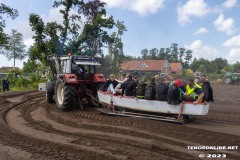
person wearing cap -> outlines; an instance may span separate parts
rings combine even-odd
[[[172,85],[169,85],[168,91],[167,94],[167,100],[168,104],[170,104],[174,105],[178,104],[182,102],[180,95],[179,87],[182,85],[182,81],[179,79],[178,79],[174,81]]]
[[[198,104],[196,103],[202,102],[204,95],[203,90],[202,92],[202,87],[196,83],[195,83],[193,79],[189,79],[188,83],[186,87],[186,91],[184,97],[183,95],[183,99],[184,101],[193,102],[193,104]]]
[[[208,79],[209,78],[202,78],[200,82],[201,82],[202,90],[204,94],[203,102],[204,101],[205,102],[209,102],[210,101],[214,102],[213,97],[213,91],[211,85],[210,87],[210,83]]]

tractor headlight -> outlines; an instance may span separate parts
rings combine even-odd
[[[69,78],[70,83],[71,82],[74,82],[75,80],[75,78]]]

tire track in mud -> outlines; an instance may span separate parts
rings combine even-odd
[[[42,101],[43,98],[40,99],[35,97],[14,105],[6,107],[5,108],[1,113],[2,114],[2,118],[0,122],[1,131],[0,132],[0,141],[2,144],[26,151],[33,154],[34,156],[30,158],[37,159],[45,158],[50,159],[98,159],[96,158],[105,159],[112,159],[110,156],[110,158],[102,155],[102,154],[99,155],[94,152],[88,152],[84,150],[82,150],[82,153],[86,152],[84,153],[86,154],[76,154],[80,152],[81,152],[81,149],[76,148],[59,143],[49,141],[41,139],[34,138],[24,134],[20,133],[16,130],[13,128],[9,127],[7,120],[8,113],[12,111],[12,110],[16,108],[30,106],[31,108],[31,105],[37,103],[38,101]]]
[[[119,132],[122,134],[127,134],[128,136],[128,133],[124,133],[125,130],[121,132],[116,128],[119,128],[119,124],[121,126],[122,124],[126,125],[126,122],[123,120],[127,120],[126,119],[131,121],[131,118],[125,118],[127,119],[120,117],[122,118],[111,118],[104,116],[104,118],[100,116],[98,112],[98,114],[91,113],[93,112],[88,113],[81,111],[76,111],[72,113],[78,116],[81,115],[81,117],[84,117],[91,120],[96,120],[104,122],[111,122],[111,124],[115,125],[115,131],[113,131],[114,133]],[[186,144],[185,142],[184,145],[182,143],[183,140],[177,139],[170,136],[168,138],[165,137],[160,140],[158,139],[161,142],[167,141],[168,139],[167,144],[181,145],[187,147],[185,146],[190,145],[195,144],[191,142],[186,140]],[[90,124],[91,123],[87,123],[88,125],[81,126],[78,127],[82,127],[82,128],[87,126],[89,130],[90,129],[95,130],[100,127],[99,126],[89,125]],[[63,123],[71,126],[67,120],[65,122],[62,119],[58,121],[61,123]],[[146,137],[151,138],[151,134],[149,133],[148,133],[142,137]],[[102,126],[101,126],[99,130],[107,130],[106,126],[105,128]],[[216,142],[220,142],[226,135],[226,134],[224,135],[220,135],[222,136],[220,140]],[[143,126],[145,130],[146,128],[151,130],[151,127],[147,126]],[[194,133],[192,134],[189,132],[192,137],[192,139],[195,139]],[[237,160],[239,158],[239,154],[238,154],[232,153],[238,157],[237,159],[235,156],[234,156]],[[128,131],[132,133],[135,132],[128,128]],[[132,127],[133,126],[131,122],[130,121],[130,125],[128,125],[128,127]],[[141,122],[139,123],[144,124],[144,120],[140,120]],[[139,127],[136,128],[138,128],[143,125],[137,125],[138,124],[134,125]],[[51,117],[55,117],[53,116],[57,114],[55,113],[50,116]],[[214,132],[209,131],[213,134],[211,135],[217,134]],[[180,133],[176,131],[179,134],[184,134],[184,132]],[[161,132],[156,134],[158,134],[158,136],[161,135]],[[174,139],[172,142],[170,141],[169,140],[170,139]],[[208,139],[206,142],[207,142],[209,146],[209,143]],[[207,132],[206,131],[206,135],[210,134]],[[179,142],[181,142],[180,144],[176,143],[177,142],[181,141]],[[172,130],[170,130],[170,132],[175,132]],[[199,130],[200,133],[203,130]],[[141,134],[139,135],[143,134],[141,130]],[[176,127],[176,125],[172,126],[175,127]],[[133,135],[136,136],[137,136],[137,134]],[[195,141],[198,142],[202,142],[200,141]],[[115,121],[112,119],[116,119]],[[137,121],[136,119],[133,120]],[[238,137],[237,137],[238,139],[240,138]],[[153,122],[152,120],[151,122]],[[163,124],[162,122],[161,124]],[[74,125],[76,125],[75,123]],[[111,130],[110,132],[112,132]],[[204,138],[204,135],[203,136]],[[236,136],[235,137],[236,139]],[[185,151],[186,153],[186,150]]]
[[[108,145],[108,152],[116,154],[111,157],[109,153],[107,156],[107,159],[125,159],[130,158],[139,159],[136,157],[155,159],[180,159],[185,159],[188,157],[190,157],[186,159],[195,159],[187,154],[186,154],[172,150],[166,149],[166,147],[158,145],[158,146],[151,145],[147,145],[143,146],[135,141],[133,142],[126,140],[126,144],[122,142],[122,137],[116,141],[115,137],[111,139],[107,138],[101,138],[104,136],[97,136],[93,135],[91,136],[86,136],[82,138],[89,139],[91,146],[95,143],[99,145],[98,143],[102,144],[100,145],[101,149],[104,145]],[[14,125],[13,123],[16,123],[16,121],[8,121],[13,117],[21,117],[28,122],[27,125],[31,127],[39,127],[39,128],[35,129],[42,137],[44,133],[40,132],[41,130],[59,135],[68,136],[72,137],[76,136],[79,138],[71,142],[80,146],[79,136],[81,138],[82,134],[75,135],[70,132],[66,132],[57,130],[53,130],[49,129],[49,124],[42,125],[40,122],[40,127],[38,122],[31,121],[31,113],[34,109],[39,107],[40,100],[34,101],[30,101],[26,104],[22,103],[23,104],[10,108],[5,114],[6,120],[11,127],[17,132],[22,134],[27,137],[32,136],[27,134],[30,130],[27,130],[23,133],[21,129],[20,131],[18,127],[26,129],[26,127],[22,126],[23,124],[19,118],[16,119],[18,123]],[[32,139],[37,138],[38,142],[42,140],[37,137],[29,137]],[[125,155],[129,156],[120,156],[121,152]],[[15,134],[14,136],[10,136],[10,138],[17,137]],[[115,146],[115,152],[111,146]],[[65,147],[69,147],[64,142]],[[52,141],[51,139],[47,139],[47,141]],[[86,146],[84,146],[85,148],[84,152],[86,152]],[[32,133],[36,135],[38,133]],[[109,142],[112,144],[109,146]],[[25,146],[22,143],[21,146]],[[41,151],[38,147],[35,147]],[[23,139],[22,137],[19,139]],[[48,155],[42,154],[48,156]],[[57,157],[54,158],[57,159]],[[32,146],[34,145],[29,145]]]
[[[199,153],[203,153],[202,151],[187,151],[187,145],[240,145],[240,137],[228,134],[203,129],[188,127],[188,125],[179,125],[161,122],[132,118],[106,116],[91,108],[87,108],[84,110],[76,109],[69,112],[61,112],[52,105],[46,104],[42,94],[39,93],[32,96],[25,96],[21,103],[12,103],[6,100],[4,108],[0,107],[1,118],[0,121],[0,143],[21,150],[23,150],[32,154],[32,159],[123,159],[198,159]],[[228,159],[240,159],[239,149],[237,152],[220,152],[226,153]],[[204,153],[217,153],[215,151],[204,151]],[[219,121],[221,122],[221,112],[218,112]],[[202,117],[203,123],[209,119]],[[231,121],[225,123],[236,125]],[[237,117],[233,116],[234,121]]]
[[[94,143],[98,145],[97,147],[101,147],[102,148],[107,149],[107,151],[111,153],[113,148],[112,149],[113,145],[115,149],[116,150],[114,154],[116,155],[122,152],[123,155],[129,155],[128,152],[133,150],[135,151],[134,155],[131,156],[133,156],[137,159],[138,159],[137,156],[141,157],[142,158],[145,156],[149,157],[153,157],[150,159],[166,159],[166,156],[163,156],[166,154],[168,159],[171,158],[167,156],[170,156],[174,158],[171,159],[177,158],[178,160],[179,155],[181,158],[181,154],[180,156],[179,153],[173,151],[169,152],[167,149],[167,152],[166,150],[159,147],[158,150],[161,150],[158,152],[151,149],[153,148],[145,147],[141,147],[142,144],[138,145],[139,144],[135,144],[131,145],[131,143],[125,143],[127,144],[121,143],[122,139],[121,139],[116,142],[116,137],[110,141],[111,143],[112,144],[107,148],[106,148],[103,146],[109,144],[109,140],[111,140],[112,139],[106,138],[108,139],[101,138],[101,136],[104,137],[104,132],[102,135],[96,138],[96,136],[95,135],[89,136],[91,137],[85,135],[85,137],[83,136],[84,139],[89,139],[91,146],[94,146]],[[48,130],[48,132],[52,132],[57,134],[58,135],[68,136],[72,137],[77,136],[78,138],[78,139],[74,141],[74,143],[79,145],[78,142],[79,136],[80,137],[82,137],[82,134],[75,134],[58,130],[55,130],[51,128],[46,130]],[[125,159],[129,156],[122,156],[122,158],[121,158],[119,154],[118,156],[112,156],[118,159],[124,159]],[[23,118],[25,118],[31,121],[31,122],[33,121],[28,118],[32,116],[26,116]],[[43,128],[48,127],[48,129],[50,125],[42,125]],[[35,123],[35,127],[38,127],[39,123]],[[28,112],[27,110],[22,113],[27,113],[26,115],[28,115]],[[85,146],[86,151],[87,150],[87,146]],[[99,146],[99,143],[100,143],[101,146]],[[176,157],[173,155],[177,155]],[[83,138],[79,139],[81,140]],[[112,147],[110,148],[109,148],[110,146]],[[187,155],[183,156],[185,157]],[[186,158],[182,158],[185,159],[187,159]],[[26,109],[25,107],[24,110]],[[96,139],[96,143],[95,141]]]

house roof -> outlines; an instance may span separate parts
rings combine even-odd
[[[122,63],[121,68],[124,70],[130,70],[128,71],[132,70],[151,71],[158,71],[162,70],[164,66],[168,61],[166,60],[142,60],[138,61],[126,61]]]
[[[14,69],[14,67],[2,67],[1,69],[0,67],[0,71],[7,72],[12,69]],[[19,70],[19,67],[15,67],[16,70]]]
[[[180,62],[178,63],[170,63],[170,65],[172,69],[172,71],[177,72],[179,71],[179,67],[183,66],[182,65]]]

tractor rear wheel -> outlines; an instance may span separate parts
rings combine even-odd
[[[56,83],[55,96],[56,94],[56,103],[59,109],[60,109],[64,111],[70,110],[74,105],[76,101],[76,94],[75,96],[76,86],[73,84],[67,84],[60,79],[58,79]]]

